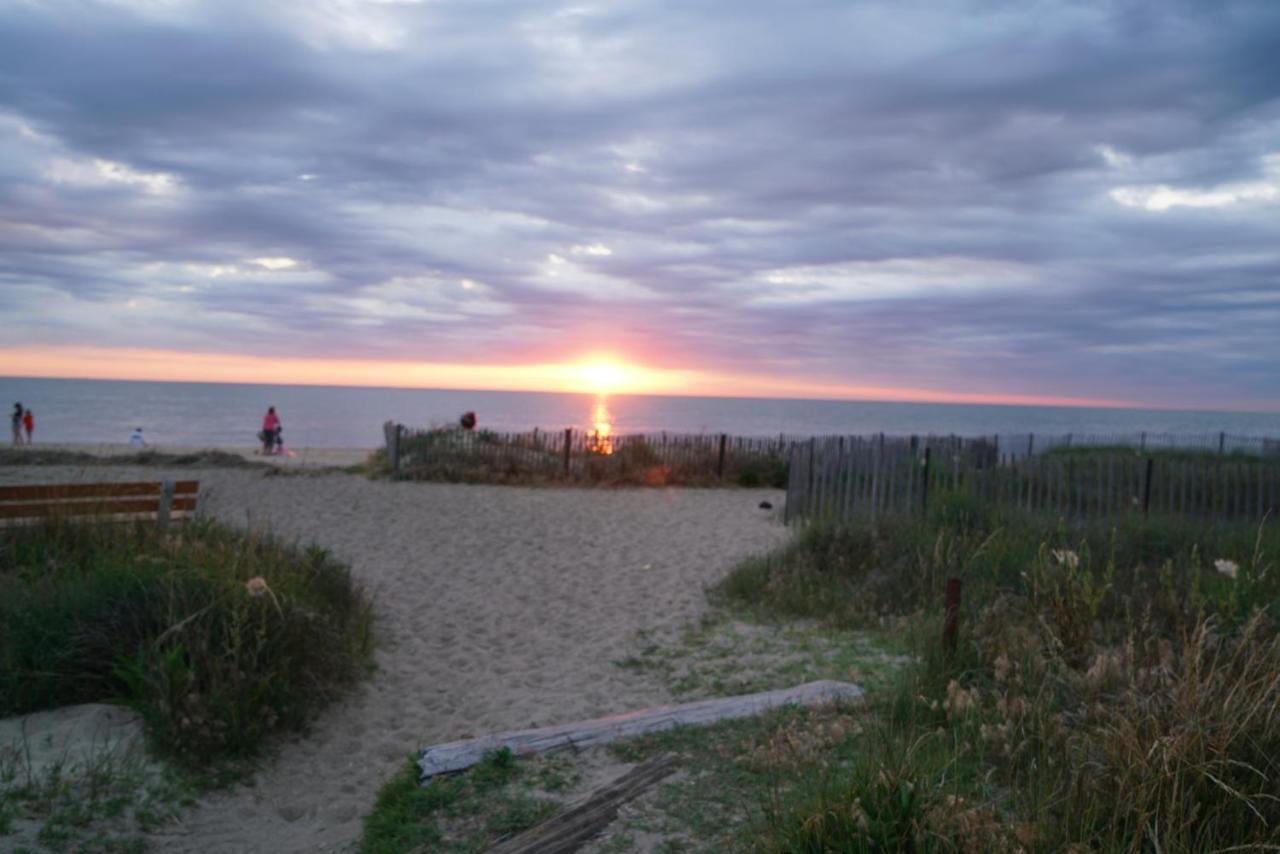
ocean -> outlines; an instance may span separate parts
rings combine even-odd
[[[413,427],[455,424],[463,412],[475,411],[480,427],[506,431],[573,428],[590,430],[605,425],[613,433],[727,433],[741,436],[861,434],[1049,435],[1074,434],[1184,434],[1280,437],[1280,413],[1249,413],[950,404],[621,395],[309,386],[0,378],[0,402],[9,410],[18,401],[35,413],[37,443],[124,443],[139,425],[152,445],[252,447],[267,407],[275,405],[283,423],[286,443],[294,447],[372,448],[382,443],[382,424],[389,419]]]

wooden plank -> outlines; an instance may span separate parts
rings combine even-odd
[[[862,699],[864,692],[857,685],[832,681],[816,681],[787,689],[652,708],[576,723],[506,732],[431,746],[423,750],[418,762],[424,780],[439,774],[462,770],[476,764],[487,752],[506,747],[519,756],[537,754],[571,748],[588,748],[618,740],[689,725],[701,725],[752,716],[788,705],[816,705],[838,701],[854,702]]]
[[[116,483],[0,486],[0,501],[6,502],[21,501],[43,501],[69,499],[107,498],[160,495],[163,488],[161,482],[122,482]],[[198,490],[198,481],[177,481],[175,485],[175,495],[197,494]]]
[[[157,513],[160,507],[160,500],[158,496],[152,499],[135,499],[115,501],[51,502],[36,502],[0,505],[0,518],[6,519],[43,517],[64,515],[71,516],[109,515],[143,513]],[[196,497],[182,497],[174,499],[171,505],[171,512],[196,510]]]
[[[601,832],[617,818],[618,807],[634,799],[672,773],[679,767],[679,758],[672,753],[643,762],[561,814],[491,848],[489,854],[570,854]]]

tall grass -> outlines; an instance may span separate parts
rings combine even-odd
[[[742,565],[719,589],[721,596],[767,615],[811,617],[842,625],[891,624],[914,637],[919,656],[897,689],[873,700],[849,764],[818,763],[770,807],[759,847],[767,851],[986,850],[1065,850],[1144,851],[1274,850],[1280,841],[1280,643],[1277,525],[1195,525],[1167,520],[1069,525],[1050,518],[992,516],[973,506],[942,502],[929,519],[899,520],[866,529],[808,529],[779,554]],[[940,643],[943,585],[948,576],[963,578],[965,599],[958,647],[949,652]]]
[[[152,523],[95,524],[54,519],[40,525],[0,530],[0,715],[20,714],[75,703],[109,700],[126,701],[144,716],[153,745],[187,763],[252,755],[272,731],[301,728],[318,708],[358,678],[366,668],[371,645],[369,603],[345,568],[320,549],[289,547],[268,537],[236,531],[201,518],[164,534]]]

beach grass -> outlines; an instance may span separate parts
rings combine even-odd
[[[37,744],[0,744],[0,847],[33,845],[32,850],[144,851],[147,833],[171,820],[202,792],[246,778],[274,734],[302,730],[320,709],[368,671],[371,648],[370,604],[345,568],[321,549],[291,546],[259,534],[237,531],[200,518],[162,532],[154,522],[94,523],[53,518],[39,524],[0,530],[0,717],[23,715],[83,703],[117,703],[132,707],[140,716],[151,754],[98,743],[58,759],[51,767],[30,758]]]
[[[1103,445],[1076,444],[1072,445],[1055,445],[1043,450],[1041,454],[1049,457],[1085,461],[1096,458],[1105,458],[1120,455],[1131,455],[1154,459],[1158,461],[1203,463],[1247,463],[1252,462],[1280,467],[1280,454],[1255,452],[1237,449],[1221,452],[1205,448],[1180,448],[1146,447],[1121,444]]]
[[[273,732],[302,729],[320,707],[341,693],[367,670],[371,646],[370,605],[346,569],[321,549],[289,546],[262,534],[240,532],[205,519],[192,520],[165,533],[152,522],[98,524],[56,519],[0,532],[0,716],[18,715],[77,703],[119,701],[134,707],[145,721],[151,746],[181,764],[199,768],[217,760],[252,757]]]
[[[768,803],[753,831],[759,851],[1014,850],[1269,850],[1280,842],[1280,705],[1280,636],[1274,614],[1280,590],[1275,559],[1280,543],[1277,526],[1132,519],[1075,525],[1048,518],[992,516],[945,504],[927,519],[889,521],[874,528],[807,528],[782,552],[741,565],[716,592],[727,600],[774,618],[804,618],[842,626],[872,626],[893,618],[914,639],[916,661],[902,668],[892,689],[874,693],[848,737],[802,766]],[[961,628],[954,650],[942,643],[943,588],[950,576],[963,581]]]
[[[786,488],[788,465],[785,452],[765,440],[749,440],[747,449],[726,442],[724,460],[718,458],[714,436],[671,436],[669,440],[643,436],[609,437],[578,433],[569,446],[563,446],[557,434],[514,434],[480,430],[470,433],[449,428],[437,428],[415,433],[402,439],[398,478],[410,480],[538,486],[565,486],[723,487],[728,486]]]
[[[85,755],[65,759],[46,767],[34,768],[20,746],[0,745],[0,849],[22,851],[28,841],[35,850],[113,852],[144,852],[150,847],[145,834],[172,820],[184,808],[192,804],[201,787],[194,776],[154,763],[141,753],[99,746]]]
[[[575,780],[567,757],[553,756],[519,762],[508,748],[488,752],[478,764],[462,774],[439,776],[423,786],[415,757],[409,757],[400,772],[380,791],[373,811],[366,819],[360,854],[397,854],[405,851],[478,852],[553,815],[561,805],[560,796]]]

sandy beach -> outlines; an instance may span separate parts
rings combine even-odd
[[[225,446],[213,447],[163,444],[149,445],[141,450],[176,456],[197,455],[211,451],[239,456],[248,461],[268,464],[284,468],[343,468],[365,462],[376,448],[316,447],[290,448],[285,455],[263,455],[260,448],[248,446]],[[136,455],[141,451],[125,443],[36,443],[12,448],[17,452],[61,451],[90,454],[94,456],[116,458]]]
[[[307,736],[290,740],[257,776],[254,784],[210,796],[152,840],[161,852],[345,851],[356,841],[379,788],[412,751],[429,744],[502,729],[561,723],[665,703],[672,699],[653,676],[613,664],[634,649],[639,629],[672,634],[705,609],[704,587],[720,578],[737,559],[780,543],[786,533],[774,513],[757,508],[763,498],[781,506],[781,493],[769,490],[613,490],[499,487],[385,482],[337,473],[281,478],[250,470],[181,471],[202,481],[206,512],[235,525],[268,528],[280,537],[323,545],[348,564],[373,596],[378,622],[377,672],[352,695],[325,712]],[[0,482],[160,478],[162,469],[22,466],[0,470]]]

